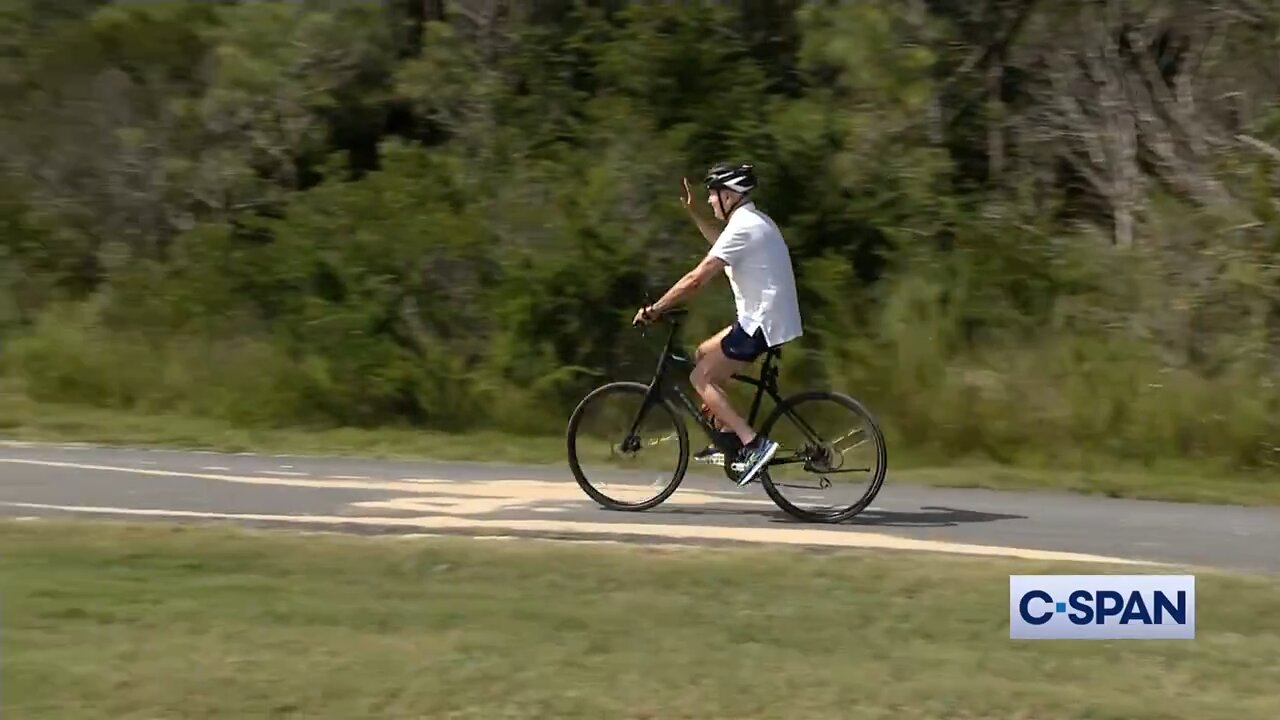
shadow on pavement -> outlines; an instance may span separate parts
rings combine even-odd
[[[779,519],[786,519],[790,517],[779,508],[733,507],[682,507],[678,506],[666,507],[660,506],[641,514],[652,516],[690,516],[697,517],[718,516],[744,518],[752,516]]]
[[[1026,519],[1024,515],[993,513],[933,506],[922,507],[919,512],[896,512],[873,510],[867,510],[843,524],[852,525],[884,526],[893,527],[952,527],[957,525],[1005,520]]]
[[[995,513],[931,506],[915,511],[893,511],[867,510],[852,519],[839,524],[808,523],[797,519],[776,508],[769,509],[722,507],[686,507],[656,508],[644,514],[652,516],[662,516],[667,515],[705,517],[709,516],[742,517],[756,516],[766,518],[770,521],[814,528],[831,527],[854,527],[859,526],[916,528],[953,527],[958,525],[1006,520],[1027,519],[1025,515]]]

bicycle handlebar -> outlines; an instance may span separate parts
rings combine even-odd
[[[646,330],[648,326],[660,321],[672,325],[671,332],[675,333],[675,327],[678,323],[679,319],[689,314],[689,309],[683,306],[679,306],[670,309],[660,314],[657,318],[646,323],[645,322],[633,323],[633,327],[637,328],[641,330],[642,335],[647,335]],[[645,305],[646,307],[652,304],[653,300],[650,294],[645,292]]]
[[[657,320],[669,322],[675,321],[683,317],[689,313],[688,307],[678,306],[661,313]],[[645,307],[650,306],[655,301],[649,292],[645,292],[644,297]],[[643,328],[647,325],[644,323],[637,323],[632,326]]]
[[[662,313],[654,320],[648,324],[661,321],[672,322],[689,314],[688,308],[678,307],[666,311]],[[638,323],[634,326],[643,328],[647,325],[643,323]]]

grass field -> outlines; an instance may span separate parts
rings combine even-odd
[[[141,414],[86,407],[34,402],[11,383],[0,378],[0,439],[86,442],[186,448],[236,452],[255,451],[382,457],[565,464],[564,427],[549,428],[547,436],[533,437],[491,433],[452,434],[400,428],[362,429],[248,429],[217,420],[176,415]],[[893,481],[953,487],[978,487],[1002,489],[1053,489],[1120,497],[1256,505],[1280,505],[1280,482],[1275,474],[1233,475],[1201,465],[1174,462],[1162,467],[1120,467],[1109,461],[1078,462],[1070,469],[1048,463],[1025,466],[1001,466],[986,462],[939,462],[890,445],[889,456]],[[697,430],[690,428],[691,443],[702,441]],[[695,463],[690,472],[706,471]]]
[[[8,521],[0,525],[4,716],[27,720],[101,718],[523,718],[592,719],[834,718],[955,719],[1275,720],[1280,714],[1280,579],[1198,575],[1198,639],[1188,642],[1013,642],[1007,638],[1007,574],[1017,572],[1078,571],[1082,566],[950,557],[858,553],[816,554],[770,549],[699,550],[466,540],[308,536],[206,527]]]

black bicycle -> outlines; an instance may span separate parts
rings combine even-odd
[[[724,445],[713,425],[670,374],[681,370],[686,380],[695,362],[679,348],[676,337],[687,310],[678,307],[662,316],[671,326],[651,382],[618,381],[606,383],[589,392],[572,412],[567,427],[568,463],[577,482],[586,494],[606,509],[641,512],[654,508],[671,496],[683,481],[690,462],[690,438],[677,407],[693,418],[723,459],[716,462],[735,485],[741,476],[734,459],[738,447]],[[777,382],[780,348],[767,352],[757,378],[735,373],[732,379],[756,387],[747,422],[780,445],[777,453],[757,477],[774,503],[792,516],[805,521],[835,523],[848,520],[866,509],[882,487],[887,469],[886,443],[876,420],[859,401],[841,392],[810,390],[782,397]],[[871,463],[851,464],[845,456],[861,447],[870,450]],[[759,427],[756,421],[765,394],[775,403],[772,411]],[[823,500],[818,493],[854,496],[852,502]],[[631,499],[620,497],[621,492],[637,495]],[[808,482],[793,482],[794,477],[809,478]]]

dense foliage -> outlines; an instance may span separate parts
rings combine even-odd
[[[1203,456],[1253,468],[1280,462],[1280,229],[1277,225],[1280,12],[1269,2],[958,0],[679,3],[443,1],[169,2],[0,0],[0,363],[37,398],[223,416],[245,423],[412,423],[447,429],[557,430],[582,392],[605,377],[643,375],[657,346],[627,324],[646,292],[658,294],[696,262],[707,246],[680,209],[681,181],[720,159],[750,159],[761,172],[760,205],[782,225],[797,262],[807,334],[784,364],[784,384],[841,387],[868,401],[901,442],[951,455],[1071,457],[1081,451],[1144,459]],[[723,283],[698,298],[689,343],[728,321],[732,299]]]

